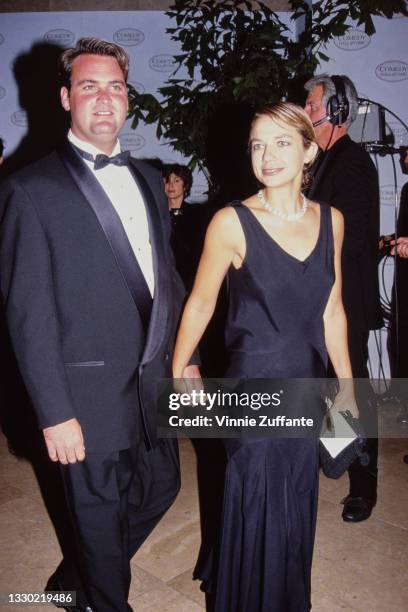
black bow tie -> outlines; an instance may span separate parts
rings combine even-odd
[[[74,145],[79,154],[86,160],[94,162],[94,169],[97,170],[101,169],[111,163],[118,166],[123,166],[129,164],[130,156],[130,151],[124,151],[112,157],[110,157],[104,154],[97,154],[95,157],[91,154],[87,152],[82,150]]]

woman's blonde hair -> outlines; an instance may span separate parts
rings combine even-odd
[[[302,139],[305,150],[309,149],[312,143],[317,144],[315,132],[310,118],[304,110],[299,106],[293,103],[281,101],[274,103],[268,104],[262,107],[255,112],[252,122],[251,127],[257,119],[263,116],[267,116],[277,123],[282,123],[294,128],[298,132]],[[304,165],[303,173],[302,188],[306,188],[310,184],[311,178],[308,169],[315,159]]]

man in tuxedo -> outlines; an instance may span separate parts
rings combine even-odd
[[[342,256],[343,300],[348,322],[348,343],[353,374],[355,378],[368,378],[368,346],[369,330],[382,328],[382,316],[380,303],[378,278],[379,198],[378,175],[369,154],[349,137],[348,130],[358,113],[358,96],[352,81],[345,76],[320,75],[309,80],[304,87],[308,92],[305,108],[314,125],[318,143],[322,151],[313,170],[313,179],[307,194],[309,198],[325,202],[340,210],[344,216],[345,228]],[[349,469],[350,488],[349,495],[345,498],[342,516],[344,521],[356,522],[368,519],[377,499],[377,468],[378,440],[370,437],[367,447],[370,457],[370,464],[363,467],[357,459]],[[363,401],[358,402],[362,422],[375,419],[375,402],[373,398],[371,402]],[[370,394],[368,382],[365,397]]]
[[[59,605],[70,611],[127,612],[130,581],[130,560],[173,501],[179,489],[179,467],[176,441],[156,439],[156,382],[170,375],[171,352],[184,291],[174,268],[169,247],[170,225],[161,176],[151,167],[120,152],[118,135],[126,119],[128,107],[127,89],[128,57],[120,46],[93,38],[84,38],[61,55],[61,106],[71,113],[71,127],[66,141],[55,152],[12,175],[0,187],[1,244],[0,248],[1,290],[10,334],[20,370],[34,406],[51,461],[58,462],[76,538],[76,559],[65,559],[47,583],[47,590],[77,590],[76,605]],[[188,366],[185,377],[199,376],[196,366]]]

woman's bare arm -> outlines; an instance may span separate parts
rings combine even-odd
[[[219,211],[213,218],[207,230],[204,247],[193,288],[189,298],[186,303],[178,333],[175,348],[173,362],[173,378],[181,378],[185,367],[198,344],[214,312],[220,287],[228,269],[237,253],[242,250],[243,234],[237,215],[232,208],[226,208]]]
[[[331,208],[335,253],[334,257],[335,271],[335,279],[324,314],[324,324],[326,348],[335,372],[340,384],[340,391],[335,401],[335,410],[349,409],[354,416],[358,418],[358,409],[355,401],[352,380],[352,370],[349,355],[347,335],[347,321],[342,300],[341,252],[344,233],[344,220],[342,215],[337,209]]]
[[[331,208],[335,253],[334,257],[335,269],[335,279],[324,314],[324,323],[326,347],[335,372],[338,378],[352,378],[351,366],[349,357],[347,335],[347,322],[342,300],[341,252],[344,233],[344,222],[342,214],[336,209]]]

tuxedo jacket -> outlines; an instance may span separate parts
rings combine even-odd
[[[382,327],[382,318],[379,293],[378,272],[379,210],[379,192],[377,171],[368,153],[346,135],[340,139],[326,152],[322,153],[317,163],[311,187],[307,194],[309,198],[325,202],[341,211],[344,216],[345,226],[342,259],[343,300],[349,324],[355,330],[366,331]]]
[[[143,312],[138,285],[146,292],[146,284],[121,223],[111,203],[90,170],[69,143],[65,142],[61,148],[4,180],[0,188],[0,286],[10,334],[20,370],[42,429],[76,417],[82,426],[87,451],[107,451],[127,448],[136,441],[145,439],[148,445],[155,445],[156,399],[158,379],[170,376],[171,352],[184,294],[181,282],[176,273],[169,245],[170,227],[167,202],[159,173],[145,163],[132,159],[130,168],[142,194],[147,211],[155,281],[154,299],[148,305],[150,313]]]

